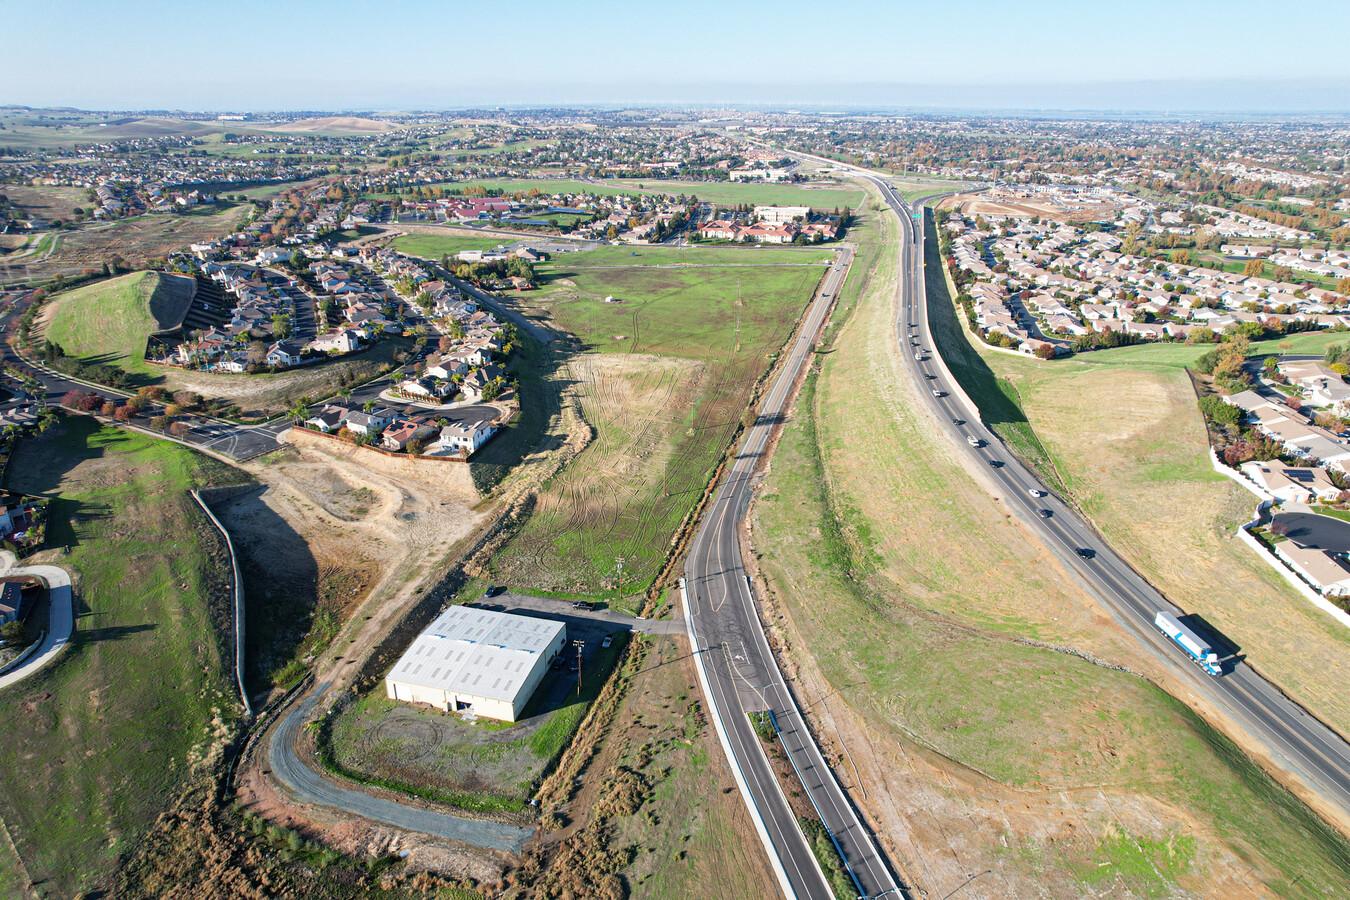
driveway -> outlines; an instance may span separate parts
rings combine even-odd
[[[1288,536],[1300,544],[1334,552],[1350,552],[1350,522],[1333,517],[1311,513],[1289,513],[1276,513],[1273,517],[1273,521],[1288,525]]]
[[[578,637],[589,641],[592,636],[602,637],[606,634],[621,630],[626,630],[648,635],[686,634],[684,621],[675,619],[649,619],[632,616],[612,609],[600,609],[589,611],[575,609],[570,601],[507,592],[491,598],[481,598],[471,604],[475,607],[509,613],[529,615],[564,621],[567,625],[569,638]]]
[[[70,639],[74,624],[72,592],[68,573],[59,567],[46,565],[14,568],[14,554],[7,552],[0,554],[0,574],[7,576],[31,575],[40,578],[47,586],[49,593],[49,623],[45,634],[38,648],[18,667],[0,676],[0,689],[18,682],[30,676],[56,657]]]

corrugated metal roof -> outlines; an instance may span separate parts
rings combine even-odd
[[[393,668],[389,677],[395,681],[505,701],[513,701],[518,688],[560,632],[565,639],[565,623],[462,606],[451,606],[419,635]]]

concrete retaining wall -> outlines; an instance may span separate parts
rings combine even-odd
[[[245,713],[252,716],[251,706],[245,685],[245,611],[242,578],[234,548],[229,533],[214,515],[202,498],[199,492],[195,490],[190,492],[193,498],[224,538],[231,563],[234,600],[233,605],[236,679]]]

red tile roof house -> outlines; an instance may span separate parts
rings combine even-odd
[[[420,420],[406,420],[398,420],[384,429],[381,438],[381,443],[387,449],[398,451],[404,450],[409,442],[415,440],[424,440],[436,432],[436,425]]]

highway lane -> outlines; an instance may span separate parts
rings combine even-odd
[[[832,896],[760,747],[746,712],[767,709],[774,713],[782,743],[818,811],[833,834],[862,896],[899,895],[900,887],[814,741],[769,649],[742,562],[738,530],[750,498],[754,478],[801,371],[810,359],[816,337],[845,278],[849,260],[836,260],[753,424],[704,517],[692,543],[685,570],[691,625],[708,677],[711,709],[725,730],[734,765],[744,776],[747,806],[762,818],[769,856],[779,864],[789,896],[826,900]]]
[[[1109,547],[1079,513],[1051,492],[951,393],[954,383],[937,354],[929,324],[924,279],[922,226],[911,215],[910,207],[881,180],[873,177],[895,212],[907,239],[901,242],[901,280],[898,301],[897,339],[904,349],[903,360],[944,429],[987,470],[1000,491],[1000,497],[1090,589],[1117,620],[1151,652],[1168,663],[1172,671],[1187,688],[1200,695],[1271,751],[1275,765],[1301,781],[1344,814],[1350,813],[1350,747],[1341,736],[1288,698],[1234,654],[1223,661],[1223,676],[1211,677],[1154,627],[1153,620],[1158,610],[1184,615]],[[977,449],[966,442],[971,436],[982,443]],[[1045,492],[1045,497],[1032,497],[1031,490]]]

